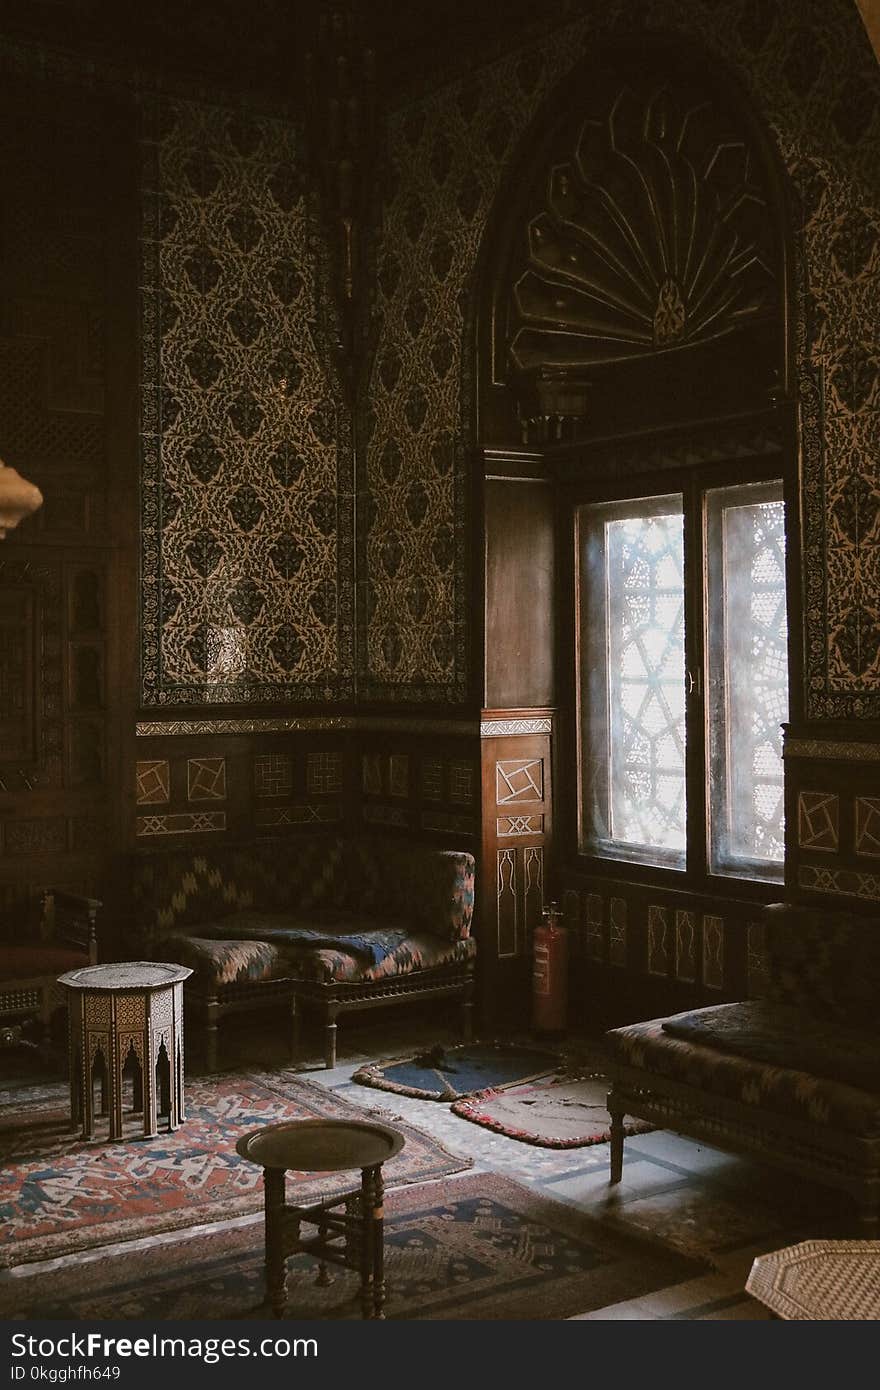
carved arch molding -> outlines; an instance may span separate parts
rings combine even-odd
[[[491,369],[483,379],[483,434],[486,442],[552,443],[555,438],[605,436],[767,408],[786,383],[784,263],[777,190],[767,157],[739,102],[704,69],[657,54],[620,57],[582,78],[546,117],[517,192],[507,203],[490,319]]]

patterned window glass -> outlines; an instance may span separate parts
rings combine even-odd
[[[643,862],[683,867],[686,836],[683,526],[681,496],[581,508],[580,522],[583,587],[581,598],[583,731],[582,769],[586,769],[590,793],[582,814],[581,841],[601,851]]]
[[[788,716],[788,693],[784,507],[780,483],[709,490],[705,501],[709,596],[708,693],[707,714],[709,750],[710,869],[716,873],[780,878],[784,852],[782,725]]]
[[[632,862],[703,873],[779,881],[782,877],[784,838],[782,727],[789,714],[785,566],[785,512],[781,482],[760,482],[648,498],[583,505],[577,509],[578,715],[580,734],[579,844],[583,852]]]

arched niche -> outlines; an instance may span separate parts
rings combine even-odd
[[[770,139],[739,87],[720,64],[681,42],[661,39],[601,46],[554,92],[522,143],[500,194],[482,247],[477,338],[477,440],[482,447],[504,449],[624,436],[763,412],[791,393],[789,283],[784,182]]]

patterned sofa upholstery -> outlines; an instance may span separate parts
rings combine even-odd
[[[469,1034],[476,944],[471,932],[474,896],[474,856],[380,837],[310,837],[288,842],[266,841],[190,851],[146,852],[133,857],[132,899],[137,950],[193,968],[188,993],[207,1020],[208,1069],[216,1070],[218,1021],[225,1013],[285,999],[290,1005],[294,1050],[297,1045],[298,1004],[313,1003],[322,1007],[325,1021],[325,1061],[335,1066],[336,1018],[342,1010],[402,1002],[414,995],[458,994],[462,997],[465,1033]]]
[[[765,909],[770,981],[764,998],[715,1006],[618,1028],[605,1035],[610,1048],[611,1182],[622,1177],[624,1116],[629,1113],[722,1147],[745,1151],[807,1177],[844,1189],[857,1200],[863,1225],[874,1230],[880,1209],[880,920],[776,903]]]

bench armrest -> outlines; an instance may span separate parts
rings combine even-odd
[[[87,951],[91,965],[97,963],[97,914],[102,905],[100,900],[52,888],[45,888],[42,897],[42,909],[41,932],[43,939],[67,941]]]

